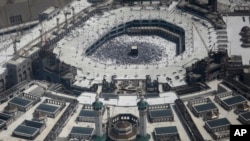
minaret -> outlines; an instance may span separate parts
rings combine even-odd
[[[98,95],[97,93],[95,102],[92,103],[92,106],[94,110],[96,115],[95,120],[95,135],[93,136],[93,140],[96,141],[104,141],[106,140],[106,136],[103,132],[102,123],[102,113],[103,103],[99,101],[99,93]]]
[[[149,141],[150,137],[149,133],[148,135],[147,132],[147,113],[148,103],[144,100],[144,96],[141,96],[141,98],[139,102],[137,104],[139,112],[139,135],[137,137],[137,141]]]

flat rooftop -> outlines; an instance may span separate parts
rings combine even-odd
[[[242,103],[243,102],[247,102],[247,100],[243,97],[240,95],[236,95],[238,96],[231,97],[223,100],[223,101],[226,105],[231,106]]]
[[[59,108],[58,106],[46,104],[43,103],[39,105],[36,110],[47,112],[51,113],[55,113]]]
[[[19,97],[15,97],[8,102],[19,106],[26,107],[32,103],[32,102],[33,101],[29,100]]]
[[[79,115],[81,117],[95,117],[96,114],[95,113],[93,110],[86,110],[82,109]]]
[[[170,106],[171,107],[173,116],[176,117],[174,121],[168,122],[160,122],[162,123],[156,122],[154,123],[148,122],[147,129],[148,133],[152,133],[155,132],[155,128],[162,127],[176,126],[177,129],[179,133],[180,139],[183,140],[187,139],[187,134],[173,107],[172,103]],[[95,124],[90,122],[77,122],[76,120],[80,113],[83,109],[83,104],[79,104],[79,106],[76,111],[69,120],[69,121],[62,130],[62,131],[59,135],[60,138],[67,138],[67,136],[71,133],[71,129],[74,127],[82,127],[95,128]],[[128,113],[133,115],[139,117],[139,112],[137,106],[126,107],[110,105],[108,106],[110,109],[110,117],[113,117],[119,114],[121,114]],[[107,112],[107,110],[106,109],[103,115],[103,122],[106,123],[108,119]],[[153,138],[151,138],[150,141],[153,141]]]
[[[90,122],[77,122],[77,118],[82,110],[83,109],[83,105],[81,104],[80,103],[77,109],[76,108],[76,113],[74,113],[71,117],[68,122],[62,130],[58,136],[59,137],[64,138],[68,138],[68,135],[71,134],[71,133],[73,129],[73,127],[77,127],[92,128],[94,129],[95,128],[95,124]],[[76,128],[77,132],[76,130],[75,133],[76,135],[78,131]]]
[[[45,124],[43,123],[29,120],[25,120],[22,124],[22,125],[36,128],[40,128]]]
[[[5,120],[5,121],[11,118],[13,116],[7,115],[9,114],[0,113],[0,119]]]
[[[223,126],[227,126],[228,125],[229,126],[231,124],[228,120],[227,118],[222,118],[220,119],[212,120],[204,122],[210,127],[208,128],[212,128],[211,129]]]
[[[40,101],[32,107],[28,111],[24,112],[19,111],[18,115],[20,115],[20,117],[15,119],[8,127],[7,130],[2,130],[0,133],[0,137],[2,140],[11,141],[18,141],[21,139],[13,136],[11,136],[14,130],[20,125],[25,126],[23,122],[26,120],[32,121],[33,117],[33,114],[37,107],[46,99],[48,99],[48,97],[41,97],[41,101]],[[64,113],[67,108],[69,104],[70,103],[66,103],[66,108],[63,108],[61,112],[56,116],[58,117],[52,118],[47,118],[46,123],[46,125],[45,130],[44,130],[39,134],[37,136],[35,140],[41,141],[44,140],[47,135],[51,130],[55,124],[61,117],[63,113]],[[6,102],[0,105],[1,108],[5,107],[8,103]],[[28,124],[30,123],[25,123]],[[18,129],[17,131],[19,131]],[[20,127],[19,128],[20,130]]]
[[[246,121],[249,121],[250,119],[250,111],[247,112],[239,114],[239,116],[243,117]]]
[[[195,98],[196,97],[201,97],[205,98],[214,99],[214,94],[213,96],[211,92],[211,95],[203,94],[199,92],[194,94],[188,96],[190,97],[185,97],[185,99],[187,99],[184,103],[191,117],[201,134],[205,140],[214,140],[210,134],[207,131],[204,127],[205,122],[204,122],[203,118],[197,118],[187,106],[188,100],[191,100]],[[231,124],[236,125],[240,125],[241,123],[238,119],[238,115],[232,110],[230,111],[226,110],[216,102],[213,102],[218,109],[219,110],[219,114],[218,116],[219,118],[230,117],[228,120]],[[218,85],[217,81],[218,80],[210,82],[211,85],[213,83],[213,90],[216,90]],[[214,85],[215,82],[216,85]],[[226,139],[225,141],[227,141]]]
[[[197,105],[195,106],[193,106],[196,111],[200,113],[201,112],[207,111],[215,109],[218,109],[213,102],[209,102],[209,103]]]
[[[32,136],[33,136],[38,133],[39,129],[34,127],[26,126],[24,125],[20,125],[13,131],[16,132],[19,134],[27,135]]]
[[[177,134],[178,132],[176,126],[169,126],[167,127],[159,127],[155,128],[155,134],[158,135],[173,134]]]
[[[77,134],[88,135],[92,135],[94,130],[94,128],[84,127],[80,127],[74,126],[71,131],[70,134]]]
[[[42,96],[42,95],[44,92],[44,88],[41,88],[43,87],[36,85],[38,84],[35,84],[33,85],[29,88],[25,90],[24,89],[24,93],[25,93],[37,96]]]
[[[149,114],[151,118],[155,118],[168,117],[173,116],[172,110],[170,109],[158,109],[156,110],[149,110]]]

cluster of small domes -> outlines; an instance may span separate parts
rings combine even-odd
[[[241,30],[240,34],[241,36],[242,45],[240,46],[245,47],[250,47],[250,27],[246,26],[244,26]]]

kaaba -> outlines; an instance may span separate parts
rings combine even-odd
[[[138,56],[138,47],[136,46],[131,46],[131,48],[130,55],[134,56]]]

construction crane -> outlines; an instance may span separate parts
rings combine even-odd
[[[73,22],[75,22],[75,8],[74,7],[70,8],[72,9],[73,15]]]
[[[18,38],[17,34],[16,36],[13,36],[12,39],[13,46],[14,54],[15,56],[17,53],[17,44],[15,44],[20,42],[20,40]]]
[[[43,24],[41,24],[41,29],[39,29],[40,33],[41,44],[42,43],[49,41],[47,39],[47,32],[44,28]]]
[[[65,21],[65,28],[67,28],[68,24],[68,19],[67,18],[68,12],[66,11],[64,11]]]
[[[30,17],[29,16],[30,20],[29,18],[30,22],[32,19],[32,15],[33,17],[32,13],[33,15],[32,8],[33,6],[36,1],[34,0],[28,0],[28,4]]]
[[[60,18],[56,18],[57,24],[57,31],[61,30],[60,29],[60,25],[59,22]]]

